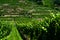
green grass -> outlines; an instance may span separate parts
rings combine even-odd
[[[13,27],[11,35],[8,39],[9,40],[22,40],[22,39],[17,30],[16,27]]]
[[[14,26],[12,26],[12,30],[8,36],[4,38],[1,39],[3,40],[23,40],[20,35],[16,27]]]

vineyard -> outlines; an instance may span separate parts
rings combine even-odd
[[[10,1],[6,0],[0,0],[0,40],[59,40],[60,38],[60,1],[58,0],[8,0]]]
[[[0,23],[0,39],[5,40],[41,40],[39,39],[44,40],[58,40],[60,37],[59,33],[60,35],[60,30],[59,32],[60,28],[60,15],[51,13],[49,17],[45,17],[43,20],[39,20],[33,19],[29,20],[28,18],[26,19],[22,19],[22,21],[18,21],[12,20],[11,21],[3,20],[1,18]],[[21,20],[21,19],[20,18],[20,20]],[[24,20],[24,21],[23,22],[23,20]]]

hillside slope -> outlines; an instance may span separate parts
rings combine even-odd
[[[16,14],[21,15],[25,15],[31,13],[33,15],[37,14],[38,12],[38,15],[44,15],[45,13],[45,15],[50,13],[51,12],[55,12],[54,9],[53,9],[46,7],[45,7],[41,5],[39,5],[35,2],[34,2],[27,0],[8,0],[10,1],[6,0],[4,1],[0,1],[0,15],[5,15],[6,14],[7,15],[12,14],[12,15]]]

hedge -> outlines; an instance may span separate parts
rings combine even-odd
[[[54,39],[58,40],[60,36],[60,31],[59,33],[60,27],[60,18],[58,14],[53,14],[53,13],[49,16],[51,17],[46,17],[41,21],[35,21],[37,20],[30,22],[26,23],[22,23],[18,22],[20,23],[16,22],[16,26],[20,34],[22,35],[23,39],[28,39],[29,36],[30,39],[28,40],[56,40]],[[24,37],[24,35],[25,35],[25,36]],[[28,37],[27,38],[27,36],[28,36]]]

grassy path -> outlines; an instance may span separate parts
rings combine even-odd
[[[1,39],[4,40],[22,40],[21,36],[19,34],[17,28],[16,30],[16,26],[15,28],[13,25],[12,30],[9,36],[5,38]]]

